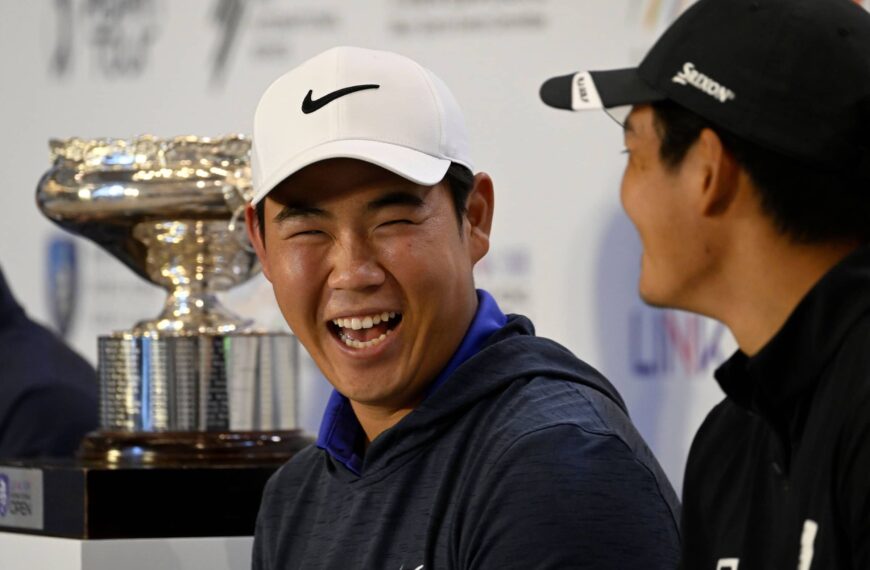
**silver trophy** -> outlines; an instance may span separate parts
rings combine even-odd
[[[248,138],[234,135],[213,139],[193,137],[82,140],[77,138],[50,141],[53,165],[40,179],[36,198],[42,213],[65,229],[95,241],[141,277],[166,289],[169,295],[159,317],[138,322],[130,329],[99,337],[100,430],[84,439],[80,457],[109,463],[162,464],[198,462],[283,461],[310,441],[297,427],[298,344],[293,335],[256,331],[250,322],[222,307],[215,294],[247,281],[260,270],[240,219],[251,196]]]

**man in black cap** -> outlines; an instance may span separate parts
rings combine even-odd
[[[643,247],[639,293],[650,304],[689,310],[724,321],[736,338],[740,348],[715,374],[727,397],[709,415],[696,436],[689,456],[683,496],[684,568],[711,570],[870,568],[870,248],[866,247],[870,236],[870,15],[850,0],[700,0],[666,31],[638,68],[576,74],[550,79],[541,88],[542,99],[551,106],[574,110],[633,106],[624,127],[628,159],[621,190],[622,204],[639,232]]]

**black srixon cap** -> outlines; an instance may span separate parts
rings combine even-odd
[[[864,178],[870,177],[870,14],[851,0],[700,0],[680,16],[662,35],[637,68],[584,72],[548,79],[540,89],[541,100],[553,107],[575,111],[641,104],[670,99],[724,129],[764,147],[829,169]]]

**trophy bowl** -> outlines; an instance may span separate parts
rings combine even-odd
[[[215,139],[187,136],[163,140],[147,135],[132,140],[112,139],[85,140],[76,138],[50,141],[53,165],[40,180],[37,193],[37,205],[46,216],[65,229],[88,238],[111,253],[141,277],[169,291],[164,310],[157,318],[138,322],[132,331],[202,334],[219,334],[247,329],[252,323],[234,315],[217,302],[215,294],[247,281],[260,269],[239,219],[251,194],[249,161],[250,141],[239,134]]]
[[[79,454],[82,459],[121,464],[259,461],[282,462],[311,441],[297,426],[298,343],[292,335],[255,330],[252,321],[237,316],[221,305],[216,295],[250,279],[260,268],[240,220],[252,193],[249,159],[250,140],[239,134],[214,139],[189,136],[161,139],[149,135],[131,139],[72,139],[50,141],[52,165],[37,185],[37,205],[47,217],[70,232],[87,237],[112,254],[141,277],[167,290],[167,299],[160,315],[98,339],[101,429],[85,439]]]

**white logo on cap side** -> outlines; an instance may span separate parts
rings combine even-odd
[[[673,78],[671,82],[682,85],[689,85],[694,87],[716,99],[722,103],[735,99],[736,95],[732,90],[720,84],[720,83],[696,69],[695,65],[691,62],[686,62],[681,70]]]
[[[603,104],[589,72],[581,72],[574,75],[572,82],[572,109],[576,111],[594,109],[603,109]]]

